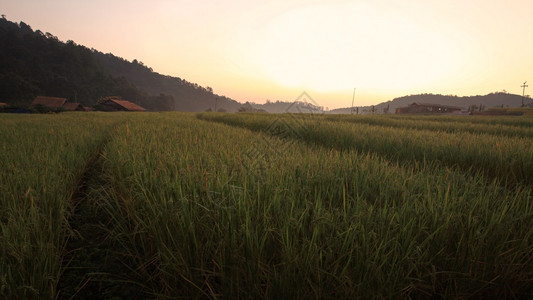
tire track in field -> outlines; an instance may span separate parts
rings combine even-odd
[[[63,255],[63,272],[58,283],[59,299],[142,299],[147,298],[141,287],[135,284],[130,280],[133,275],[128,267],[132,262],[126,257],[119,253],[126,253],[120,250],[120,246],[115,243],[109,237],[107,227],[111,223],[111,219],[107,212],[99,205],[98,197],[105,197],[105,190],[109,185],[109,181],[104,175],[103,169],[104,151],[111,140],[114,132],[125,123],[113,126],[106,138],[97,148],[94,155],[89,159],[71,198],[73,209],[72,214],[68,220],[70,228]]]

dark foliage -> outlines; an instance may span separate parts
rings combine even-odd
[[[185,80],[156,73],[142,63],[135,60],[131,62],[111,54],[105,54],[70,41],[64,43],[52,34],[34,30],[28,25],[22,22],[18,24],[0,18],[0,99],[11,104],[27,105],[38,95],[64,97],[71,101],[80,103],[86,106],[93,106],[99,98],[115,95],[138,104],[150,110],[161,111],[167,110],[200,111],[217,105],[230,111],[236,111],[240,104],[226,97],[215,95],[210,87],[203,87]]]

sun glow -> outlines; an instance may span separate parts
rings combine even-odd
[[[344,107],[351,103],[353,88],[357,88],[357,98],[360,104],[371,105],[409,94],[430,93],[467,95],[486,94],[504,89],[512,93],[521,94],[520,83],[531,79],[533,43],[527,38],[533,35],[530,13],[533,9],[533,0],[502,1],[498,0],[474,1],[453,0],[439,1],[415,0],[275,0],[268,1],[218,0],[187,1],[183,0],[129,1],[122,0],[110,1],[100,0],[76,2],[66,0],[34,1],[4,0],[1,11],[10,19],[23,21],[44,32],[51,32],[62,40],[68,40],[131,60],[138,59],[159,73],[178,77],[213,88],[215,92],[242,102],[273,100],[291,101],[304,90],[322,99],[320,104],[331,107]]]
[[[310,87],[319,91],[332,91],[345,89],[356,84],[370,88],[379,88],[385,81],[389,87],[402,87],[418,84],[429,84],[453,72],[459,63],[457,47],[443,36],[437,36],[431,31],[416,24],[412,21],[393,11],[381,11],[374,6],[368,6],[361,3],[315,4],[289,11],[273,19],[262,28],[261,37],[254,50],[259,65],[267,75],[282,85],[293,87]]]

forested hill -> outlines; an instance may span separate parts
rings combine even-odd
[[[0,22],[0,102],[7,102],[11,104],[29,104],[36,95],[64,97],[73,102],[79,102],[87,106],[93,106],[99,98],[109,96],[118,96],[136,103],[150,110],[202,111],[215,108],[215,102],[218,109],[222,108],[228,111],[237,111],[241,104],[228,98],[214,94],[211,88],[192,83],[180,78],[166,76],[153,72],[152,69],[135,60],[131,62],[111,54],[105,54],[78,44],[73,41],[62,42],[52,34],[34,30],[28,25],[22,22],[16,24],[1,17]]]
[[[484,109],[487,109],[493,107],[520,107],[522,104],[522,98],[520,95],[510,94],[504,91],[502,92],[497,92],[486,95],[470,96],[460,97],[452,95],[420,94],[400,97],[395,99],[372,106],[358,106],[358,113],[370,113],[373,111],[376,113],[382,113],[388,109],[388,111],[394,113],[396,108],[400,107],[404,107],[414,102],[436,104],[454,106],[460,107],[466,110],[472,107]],[[347,114],[351,113],[351,107],[330,110],[328,113]],[[533,101],[529,96],[524,98],[524,105],[529,107],[533,106]]]

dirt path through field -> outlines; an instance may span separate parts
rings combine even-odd
[[[132,276],[131,272],[129,258],[122,254],[121,246],[110,238],[108,228],[111,222],[108,212],[102,207],[102,197],[108,196],[106,191],[109,187],[109,182],[103,172],[103,153],[115,130],[110,131],[109,137],[101,144],[93,158],[88,162],[87,166],[71,199],[75,210],[69,220],[71,233],[64,250],[63,273],[58,284],[59,299],[142,299],[146,297],[141,288],[130,280]]]

